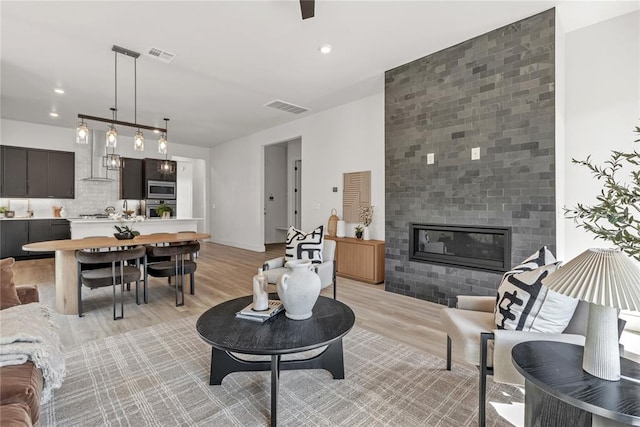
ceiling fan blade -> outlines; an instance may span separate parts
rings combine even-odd
[[[316,0],[300,0],[300,4],[302,16],[302,20],[314,17],[315,1]]]

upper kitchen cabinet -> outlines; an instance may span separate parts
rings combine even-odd
[[[159,159],[154,159],[144,158],[144,174],[145,182],[149,180],[160,181],[169,181],[176,182],[176,172],[177,162],[173,161],[169,161],[172,167],[173,172],[166,172],[162,170],[161,165],[166,161]]]
[[[34,149],[19,147],[1,146],[0,151],[2,169],[0,191],[0,197],[39,198],[50,198],[73,199],[75,186],[75,153],[58,151]]]
[[[120,188],[119,199],[127,199],[140,200],[144,198],[143,166],[143,159],[126,158],[122,158],[120,173]]]

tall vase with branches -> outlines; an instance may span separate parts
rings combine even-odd
[[[597,238],[611,242],[632,258],[640,261],[640,155],[639,151],[627,152],[613,150],[607,161],[602,165],[597,165],[592,162],[590,156],[583,160],[577,160],[573,159],[573,163],[581,165],[588,168],[597,180],[602,182],[603,187],[596,199],[597,203],[589,205],[579,203],[572,209],[565,209],[565,216],[574,220],[577,226],[595,234]],[[634,132],[640,136],[640,127],[636,126]],[[626,174],[621,181],[620,174]],[[634,141],[640,142],[640,138]]]

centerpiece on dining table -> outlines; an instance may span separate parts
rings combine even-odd
[[[120,225],[114,225],[114,227],[117,231],[117,233],[114,233],[114,237],[119,240],[128,240],[132,239],[136,236],[140,235],[140,231],[133,230],[132,225],[125,224],[125,220],[128,221],[134,222],[144,221],[144,216],[132,216],[127,219],[123,218],[122,214],[116,213],[110,213],[109,218],[113,220],[119,221]]]

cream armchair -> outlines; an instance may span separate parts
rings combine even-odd
[[[584,345],[589,307],[587,303],[580,301],[569,324],[561,334],[545,334],[537,332],[528,332],[496,329],[494,310],[496,297],[468,296],[457,296],[457,308],[442,308],[441,313],[441,322],[447,334],[447,370],[451,370],[452,347],[463,360],[479,368],[479,413],[478,423],[481,427],[485,426],[486,402],[486,376],[491,374],[496,382],[517,385],[524,385],[524,378],[516,371],[511,358],[511,350],[518,343],[535,340],[558,341]],[[624,320],[619,320],[619,335],[624,327]]]
[[[320,264],[313,264],[316,268],[316,272],[320,278],[321,282],[321,288],[323,289],[333,284],[333,296],[335,300],[337,295],[336,288],[336,268],[335,257],[336,241],[325,239],[323,243],[322,258],[324,263]],[[267,279],[269,284],[276,284],[282,274],[290,270],[284,266],[285,262],[285,257],[280,257],[265,262],[263,266],[263,271]]]

